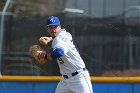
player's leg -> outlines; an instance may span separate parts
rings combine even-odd
[[[55,92],[56,93],[74,93],[69,90],[67,85],[65,81],[61,80],[58,84],[56,89]]]
[[[93,93],[92,86],[90,79],[89,73],[86,71],[83,72],[77,75],[72,78],[71,79],[69,83],[70,85],[68,86],[70,86],[72,91],[75,93]]]

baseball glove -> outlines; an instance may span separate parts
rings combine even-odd
[[[46,52],[38,45],[32,45],[31,47],[30,45],[29,51],[31,55],[38,63],[43,64],[47,61],[46,60],[45,58],[39,58],[39,53],[42,52]]]

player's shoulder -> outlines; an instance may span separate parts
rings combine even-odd
[[[67,42],[68,41],[72,39],[72,38],[71,34],[64,29],[61,29],[60,33],[55,37],[53,41],[57,42],[61,41],[59,42],[63,41]]]
[[[65,28],[60,30],[60,34],[69,34],[71,33],[67,32]]]
[[[67,38],[71,38],[73,36],[71,34],[64,29],[61,29],[61,30],[58,36],[59,38],[61,36]]]

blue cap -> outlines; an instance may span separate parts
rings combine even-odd
[[[58,17],[53,16],[49,16],[51,17],[48,17],[47,22],[47,26],[58,25],[60,25],[60,21]]]

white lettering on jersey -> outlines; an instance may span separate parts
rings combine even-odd
[[[66,42],[67,40],[67,38],[61,35],[57,36],[63,41]]]

